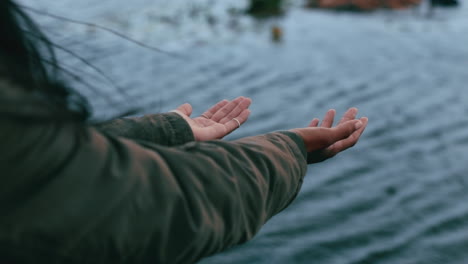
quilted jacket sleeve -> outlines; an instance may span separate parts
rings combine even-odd
[[[7,121],[0,123],[0,169],[2,183],[0,187],[0,259],[6,263],[191,263],[222,250],[251,239],[268,219],[279,212],[291,202],[298,192],[307,169],[305,148],[299,136],[290,132],[278,132],[231,141],[192,142],[174,147],[169,147],[112,136],[80,124],[68,123],[54,123],[24,124]]]
[[[189,126],[185,120],[177,114],[173,112],[168,113],[152,114],[139,117],[120,118],[96,124],[93,126],[101,132],[115,136],[128,138],[131,139],[148,141],[159,145],[172,146],[180,145],[194,140],[194,136]]]

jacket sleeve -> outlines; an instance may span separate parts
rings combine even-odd
[[[17,263],[190,263],[252,238],[266,221],[287,206],[295,198],[307,169],[305,148],[299,136],[290,132],[277,132],[229,142],[224,141],[194,142],[176,147],[168,147],[100,134],[96,129],[71,125],[41,125],[40,129],[34,129],[34,135],[21,128],[9,139],[7,135],[4,142],[9,142],[19,137],[23,138],[8,148],[16,150],[2,157],[3,184],[0,188],[0,253],[1,259]]]
[[[179,115],[174,112],[155,114],[146,115],[142,117],[138,117],[120,118],[92,125],[99,131],[113,136],[129,138],[130,139],[148,141],[157,144],[167,146],[172,146],[181,145],[194,140],[194,136],[187,122]]]

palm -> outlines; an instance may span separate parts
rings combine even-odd
[[[202,141],[222,138],[226,135],[230,133],[228,128],[226,125],[204,117],[198,117],[190,120],[189,123],[195,136],[196,140]]]
[[[349,137],[345,139],[340,140],[325,148],[319,149],[308,153],[308,163],[317,163],[325,160],[334,156],[338,153],[350,147],[357,142],[357,140],[362,133],[365,128],[365,124],[361,129],[358,130]],[[329,110],[326,114],[320,126],[320,127],[325,128],[330,128],[333,126],[334,118],[336,113],[335,110]],[[354,120],[356,116],[358,110],[355,108],[350,108],[343,116],[338,125],[346,123],[347,121]],[[314,118],[310,123],[309,127],[318,127],[319,119]],[[362,120],[367,125],[367,118],[361,118],[361,122]]]
[[[175,111],[181,115],[189,124],[196,140],[201,141],[220,139],[232,132],[245,122],[250,114],[250,110],[248,108],[252,102],[249,98],[239,97],[232,101],[223,100],[210,108],[202,114],[202,116],[194,118],[190,118],[192,111],[192,107],[188,104],[181,105]]]

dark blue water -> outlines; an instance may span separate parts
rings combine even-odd
[[[200,263],[324,263],[328,264],[389,263],[468,263],[468,9],[466,5],[454,10],[437,10],[433,17],[427,18],[422,10],[382,11],[369,14],[351,14],[303,10],[300,3],[292,4],[284,17],[259,22],[236,14],[235,9],[245,7],[245,1],[148,1],[31,1],[24,2],[50,12],[111,27],[141,41],[178,54],[174,57],[147,50],[95,28],[66,23],[45,17],[37,16],[41,23],[48,28],[57,42],[73,50],[105,71],[129,96],[115,93],[116,87],[77,60],[62,52],[65,64],[102,91],[113,96],[102,97],[82,85],[76,84],[91,100],[98,118],[137,106],[143,106],[145,112],[168,111],[185,102],[190,102],[198,115],[207,106],[219,100],[243,95],[253,98],[252,117],[230,139],[282,129],[304,126],[314,117],[322,117],[328,108],[335,108],[340,113],[354,105],[371,121],[358,146],[329,161],[310,167],[300,195],[291,206],[271,220],[251,242],[206,259]],[[270,27],[279,25],[285,33],[282,43],[270,42]]]

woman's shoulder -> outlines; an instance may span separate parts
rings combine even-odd
[[[11,99],[20,98],[26,96],[27,96],[27,94],[26,90],[15,84],[11,81],[7,79],[0,77],[0,98],[3,99]]]
[[[52,110],[43,96],[28,90],[7,79],[0,77],[0,118],[26,118],[45,117],[53,114]]]

